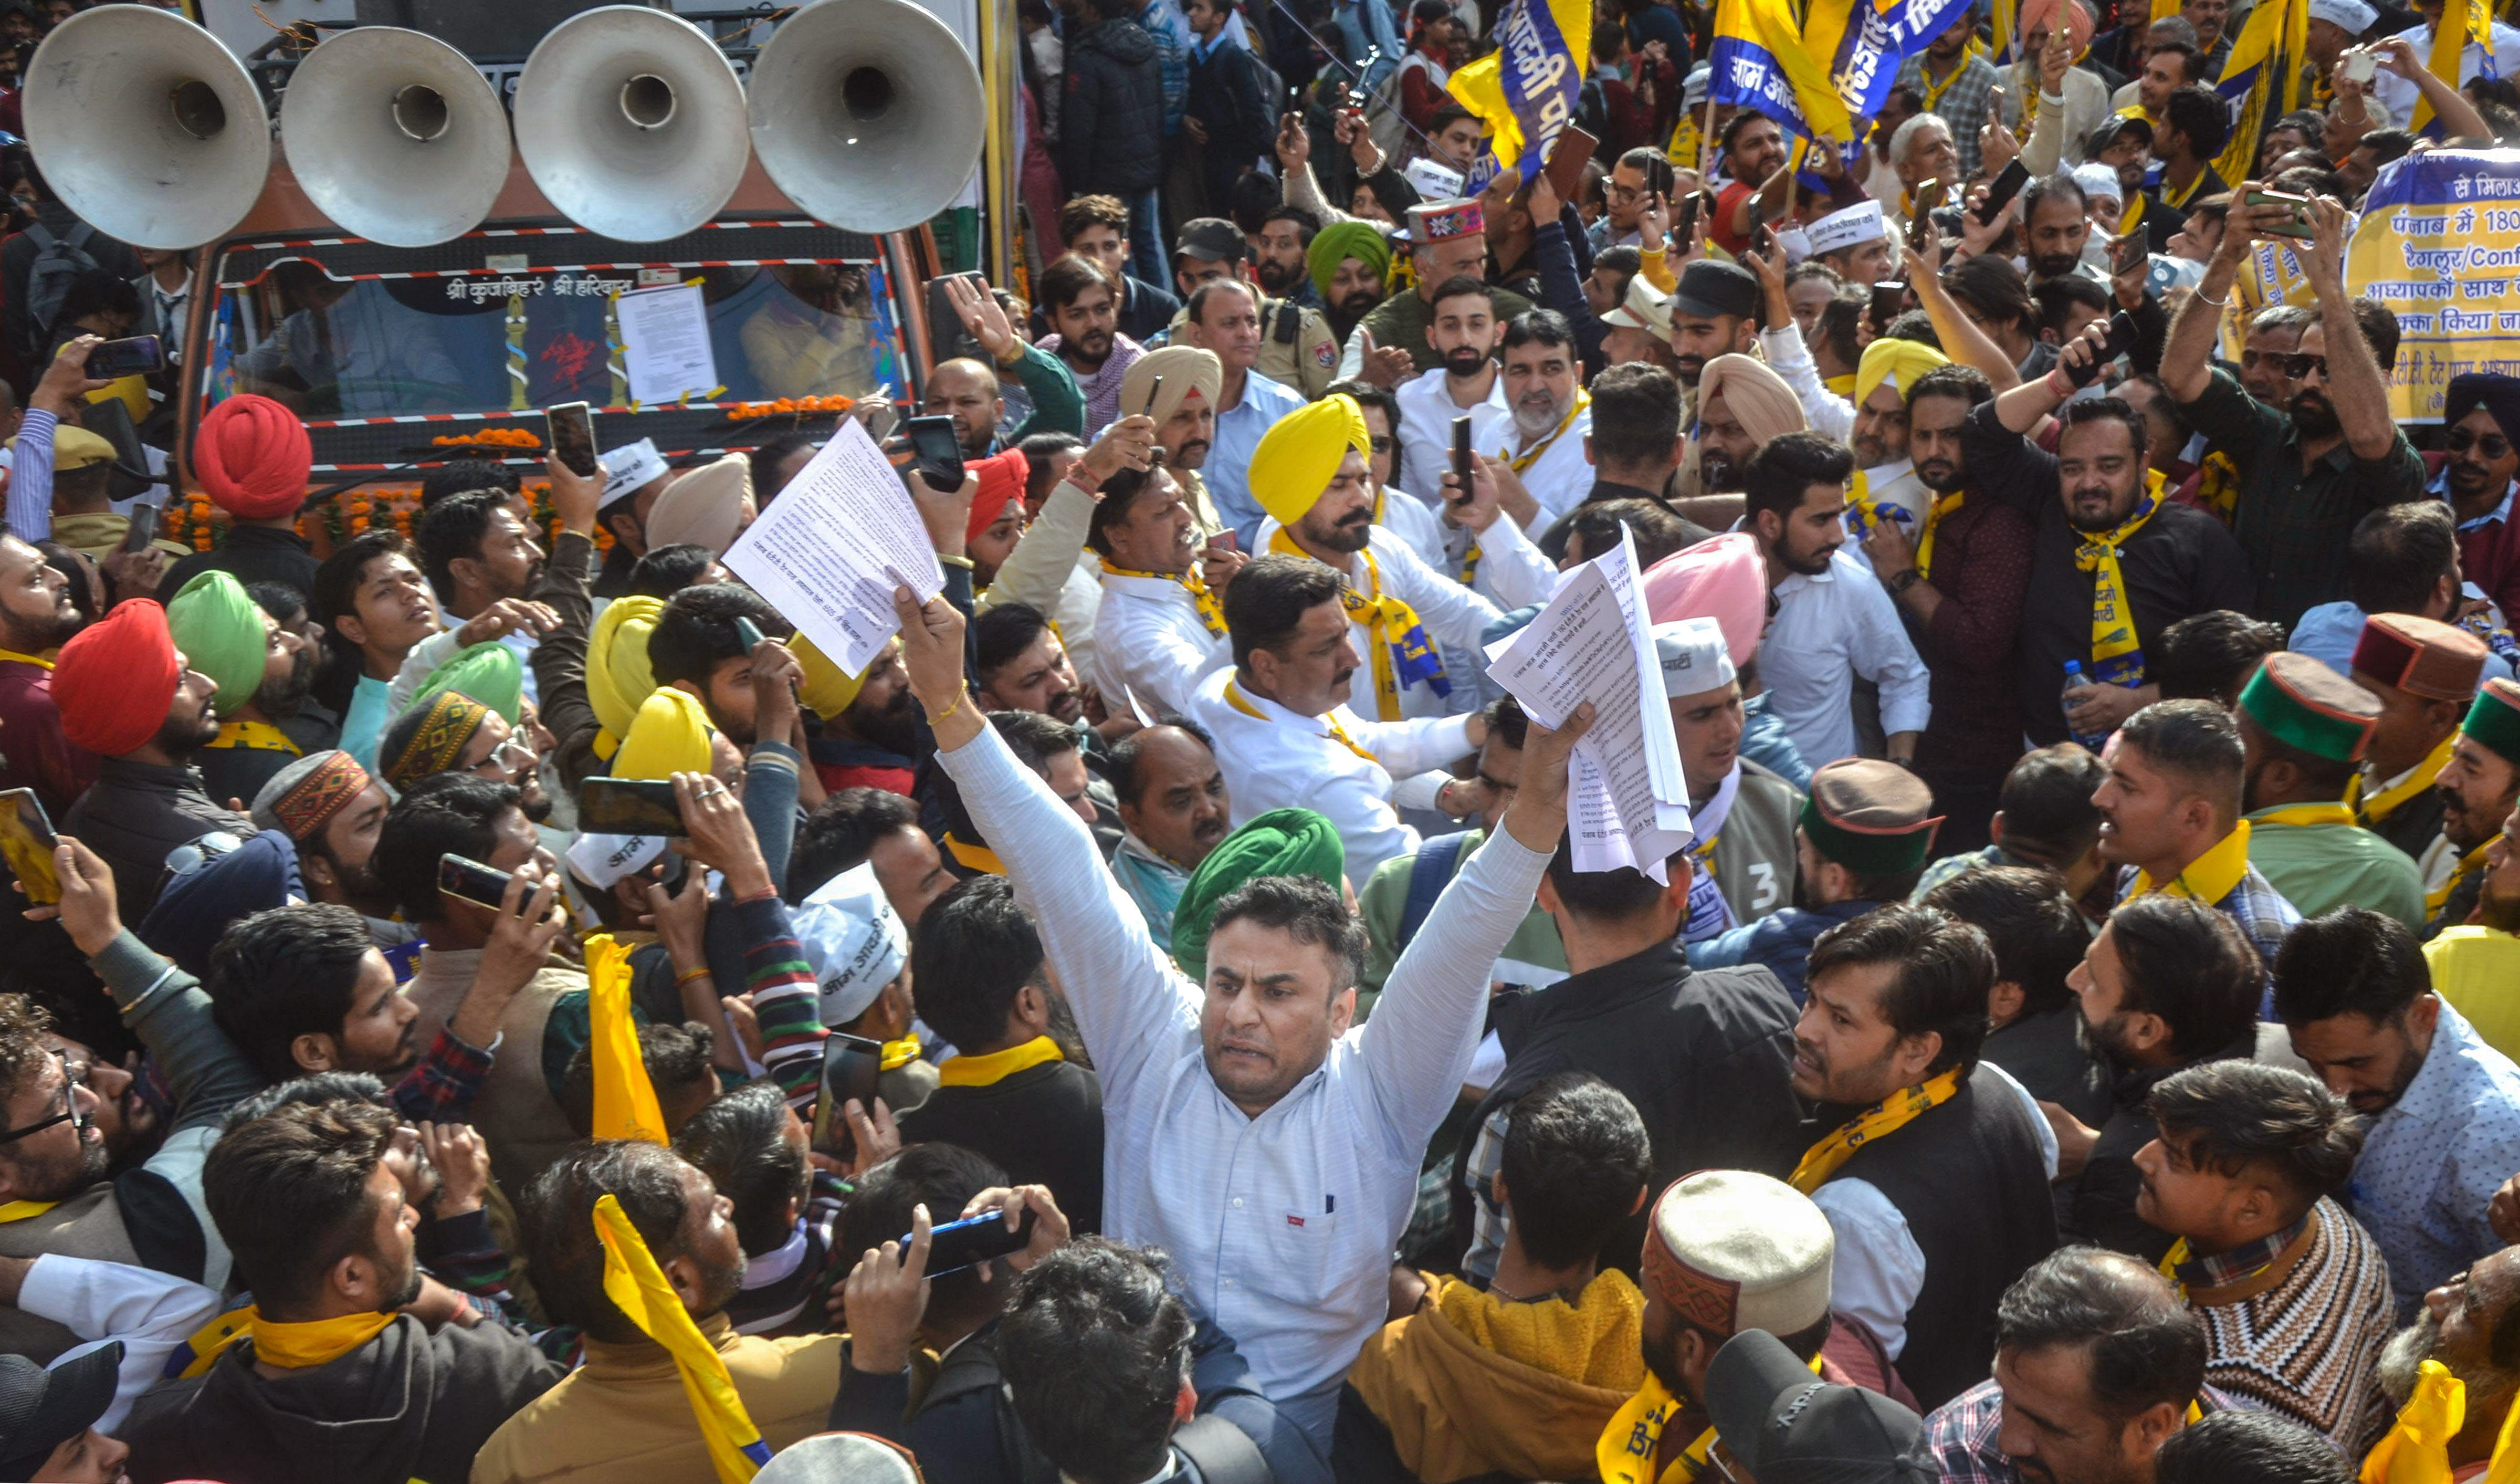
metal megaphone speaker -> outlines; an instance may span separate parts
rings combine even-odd
[[[518,149],[530,175],[556,209],[589,231],[623,241],[655,242],[691,232],[714,217],[740,183],[748,156],[742,88],[733,67],[704,31],[669,13],[636,5],[610,5],[578,13],[553,29],[532,52],[516,86],[513,120]]]
[[[226,234],[250,210],[265,186],[272,145],[263,100],[244,67],[211,32],[178,15],[147,5],[101,5],[60,23],[38,48],[24,81],[22,108],[28,141],[49,185],[71,209],[102,233],[137,247],[188,250]]]
[[[396,27],[364,26],[333,34],[298,65],[283,96],[279,112],[282,138],[298,185],[330,220],[351,234],[395,247],[425,247],[462,236],[485,219],[509,174],[510,143],[504,109],[494,89],[461,52],[425,33]]]
[[[957,200],[981,157],[986,112],[979,74],[964,43],[942,21],[910,0],[815,0],[781,23],[751,68],[747,102],[753,147],[769,176],[795,204],[817,219],[849,230],[877,235],[916,227]]]

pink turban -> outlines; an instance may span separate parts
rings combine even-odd
[[[312,459],[310,442],[302,423],[280,402],[246,392],[225,398],[202,419],[191,450],[195,472],[209,499],[231,515],[244,520],[294,516],[304,499]]]
[[[2022,0],[2018,18],[2019,34],[2026,37],[2033,28],[2044,24],[2052,30],[2056,9],[2061,5],[2067,12],[2067,29],[2073,57],[2078,60],[2088,51],[2095,24],[2091,13],[2074,0]],[[2035,72],[2037,62],[2036,56],[2027,59]]]
[[[1643,588],[1651,623],[1658,624],[1695,617],[1712,617],[1721,626],[1732,661],[1737,666],[1745,664],[1757,649],[1767,619],[1768,583],[1755,537],[1747,532],[1729,532],[1693,545],[1657,562],[1643,573]]]

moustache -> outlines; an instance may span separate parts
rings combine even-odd
[[[1372,521],[1372,513],[1370,509],[1358,509],[1339,518],[1335,525],[1342,527],[1369,525]]]

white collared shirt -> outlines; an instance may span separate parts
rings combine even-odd
[[[1192,1309],[1235,1336],[1258,1389],[1326,1448],[1339,1380],[1387,1316],[1390,1255],[1412,1212],[1423,1147],[1458,1097],[1479,1041],[1492,965],[1525,916],[1549,858],[1499,832],[1458,874],[1390,977],[1372,1019],[1333,1042],[1323,1064],[1257,1119],[1244,1115],[1214,1084],[1201,1052],[1202,990],[1182,976],[1103,866],[1085,826],[986,729],[971,743],[936,754],[980,829],[998,848],[1020,903],[1032,913],[1102,1081],[1105,1138],[1104,1232],[1119,1241],[1157,1245],[1172,1257],[1171,1283]]]
[[[1857,744],[1851,710],[1853,681],[1858,674],[1879,686],[1880,724],[1885,734],[1924,731],[1929,715],[1929,673],[1908,638],[1891,598],[1847,544],[1836,550],[1826,570],[1817,575],[1791,574],[1775,588],[1777,611],[1760,646],[1760,669],[1770,697],[1769,710],[1780,720],[1806,763],[1814,768],[1856,753]]]
[[[1305,406],[1302,396],[1256,373],[1246,375],[1243,393],[1234,406],[1217,412],[1211,449],[1199,472],[1217,515],[1236,533],[1245,551],[1257,552],[1256,532],[1266,515],[1248,489],[1248,469],[1252,455],[1266,431],[1281,418]]]
[[[1199,680],[1231,659],[1231,649],[1225,636],[1211,634],[1200,616],[1194,596],[1180,582],[1164,577],[1126,576],[1106,571],[1101,574],[1102,596],[1094,626],[1098,636],[1097,682],[1109,706],[1125,705],[1124,691],[1149,715],[1189,714]]]
[[[2421,95],[2415,84],[2383,68],[2371,79],[2371,97],[2389,110],[2391,118],[2411,121],[2413,111]],[[2494,75],[2506,78],[2520,72],[2520,30],[2498,21],[2493,22]],[[2420,64],[2429,66],[2434,37],[2433,26],[2420,24],[2396,34],[2410,43]],[[2458,83],[2462,86],[2485,70],[2484,48],[2471,41],[2462,48]]]
[[[1415,610],[1428,639],[1441,650],[1476,655],[1483,631],[1503,616],[1499,604],[1458,580],[1459,563],[1453,563],[1451,573],[1423,562],[1412,544],[1386,525],[1372,526],[1369,547],[1382,593],[1396,597]],[[1440,696],[1424,681],[1401,687],[1399,719],[1435,717],[1476,709],[1476,674],[1454,674],[1448,664],[1449,694]],[[1352,638],[1364,665],[1359,671],[1351,705],[1364,715],[1379,715],[1372,680],[1373,658],[1370,624],[1351,619]],[[1343,573],[1352,588],[1371,597],[1377,596],[1361,556],[1350,556]],[[1281,526],[1273,518],[1263,522],[1254,551],[1264,553]],[[1521,539],[1517,528],[1508,540]],[[1401,636],[1388,634],[1386,644]]]
[[[1596,481],[1593,464],[1586,454],[1585,443],[1591,428],[1592,411],[1588,403],[1518,477],[1526,490],[1542,508],[1541,529],[1545,530],[1584,501]],[[1482,447],[1498,458],[1511,461],[1525,451],[1509,413],[1507,421]]]
[[[1362,757],[1335,739],[1322,718],[1300,715],[1240,686],[1235,693],[1258,717],[1234,705],[1225,693],[1236,672],[1219,668],[1200,681],[1191,714],[1211,734],[1232,803],[1232,823],[1238,827],[1274,808],[1302,807],[1325,815],[1337,827],[1345,846],[1345,872],[1360,890],[1382,861],[1418,850],[1418,832],[1402,823],[1392,803],[1393,780],[1436,768],[1472,750],[1464,717],[1440,717],[1384,724],[1365,721],[1344,705],[1332,713],[1352,741],[1373,755]],[[1354,684],[1369,687],[1368,673],[1360,669]]]
[[[219,1293],[199,1283],[135,1265],[48,1253],[36,1256],[24,1278],[17,1306],[26,1313],[61,1324],[82,1341],[54,1360],[57,1366],[119,1340],[124,1348],[113,1398],[94,1425],[101,1431],[118,1434],[135,1402],[163,1379],[165,1362],[188,1344],[194,1333],[223,1311]]]
[[[1431,508],[1442,498],[1442,477],[1452,470],[1454,418],[1467,416],[1472,420],[1471,436],[1473,448],[1494,447],[1502,435],[1499,428],[1511,429],[1510,410],[1505,396],[1502,369],[1494,369],[1487,398],[1467,409],[1457,404],[1448,387],[1444,369],[1439,366],[1401,384],[1394,393],[1401,411],[1400,427],[1394,431],[1400,447],[1400,464],[1394,483]]]

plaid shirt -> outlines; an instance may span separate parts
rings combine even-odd
[[[398,1114],[406,1122],[469,1123],[472,1105],[491,1069],[496,1039],[491,1050],[475,1050],[442,1026],[422,1060],[391,1088],[390,1095]]]
[[[2230,456],[2239,472],[2232,525],[2258,590],[2253,615],[2291,628],[2311,607],[2344,598],[2348,540],[2360,517],[2378,507],[2421,498],[2427,478],[2422,464],[2402,429],[2384,456],[2366,462],[2342,441],[2304,472],[2292,416],[2251,398],[2228,372],[2216,370],[2203,393],[2179,411],[2213,447]]]
[[[2013,855],[1998,845],[1992,844],[1977,851],[1943,857],[1931,863],[1925,868],[1910,900],[1918,903],[1935,888],[1973,870],[2002,867],[2030,867],[2035,864]]]
[[[2312,1218],[2307,1212],[2299,1221],[2277,1232],[2218,1254],[2194,1257],[2176,1266],[2176,1281],[2187,1290],[2221,1288],[2247,1279],[2269,1267],[2289,1243],[2299,1238]]]
[[[2272,1020],[2272,968],[2285,934],[2303,920],[2297,909],[2252,864],[2238,885],[2213,906],[2232,918],[2260,955],[2265,974],[2265,999],[2261,1015]],[[2138,871],[2130,865],[2120,869],[2115,897],[2120,904],[2127,900]]]
[[[1979,131],[1987,120],[1991,90],[2001,79],[1997,68],[1983,56],[1972,50],[1959,63],[1958,75],[1951,79],[1939,98],[1927,108],[1947,123],[1953,132],[1962,181],[1974,178],[1980,167]],[[1914,88],[1920,96],[1930,92],[1923,70],[1924,57],[1921,52],[1907,59],[1896,77],[1896,84]]]
[[[1941,1484],[2023,1484],[2023,1475],[1999,1447],[2003,1398],[1998,1383],[1991,1379],[1979,1383],[1933,1412],[1925,1420],[1926,1446],[1937,1465]],[[2210,1386],[2201,1388],[2195,1404],[2203,1416],[2229,1410],[2248,1410],[2245,1405]]]

